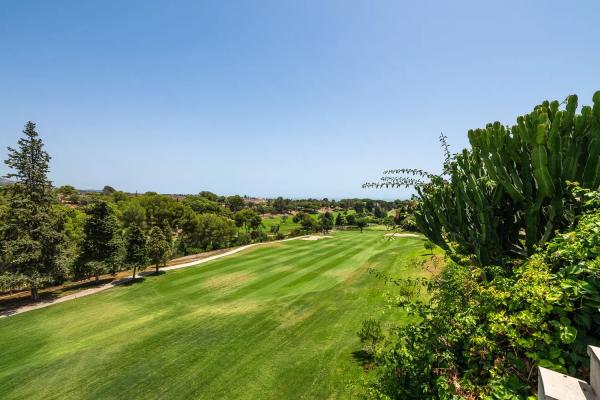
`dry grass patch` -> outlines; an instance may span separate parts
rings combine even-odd
[[[425,276],[434,276],[438,274],[442,269],[445,265],[446,261],[444,256],[440,255],[434,255],[427,259],[422,262],[422,270]]]
[[[190,314],[194,316],[216,316],[239,315],[255,312],[262,306],[258,301],[244,300],[238,300],[240,301],[235,301],[210,305],[204,305],[197,308]]]
[[[219,290],[222,289],[229,290],[238,288],[244,284],[253,280],[256,278],[255,274],[248,272],[235,272],[227,274],[219,275],[209,278],[204,284],[205,287],[209,289],[215,289]]]
[[[289,309],[280,315],[280,328],[285,329],[301,323],[303,322],[312,315],[313,315],[314,311]]]
[[[335,279],[340,282],[345,281],[351,278],[358,270],[359,269],[347,268],[335,268],[337,269],[330,270],[325,272],[324,275]]]

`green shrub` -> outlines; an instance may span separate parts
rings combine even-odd
[[[493,266],[460,265],[452,262],[428,285],[431,297],[428,302],[407,299],[402,304],[419,322],[391,330],[387,347],[376,356],[377,371],[376,378],[367,390],[371,397],[402,399],[439,398],[488,398],[509,399],[524,398],[535,393],[538,365],[584,378],[587,365],[586,345],[600,343],[600,245],[600,194],[579,189],[576,194],[584,203],[585,211],[572,230],[558,235],[537,253],[524,261],[513,261],[511,265]]]
[[[282,232],[277,232],[277,234],[275,236],[275,240],[282,240],[286,238],[285,234],[281,233]]]
[[[251,239],[250,234],[243,232],[239,232],[236,240],[236,244],[239,245],[245,245],[251,243]]]
[[[372,319],[368,319],[363,322],[361,328],[358,333],[360,340],[363,345],[364,349],[369,355],[373,355],[375,352],[376,346],[380,343],[384,336],[382,327],[380,322],[376,320]]]

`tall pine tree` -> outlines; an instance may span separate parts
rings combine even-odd
[[[7,178],[17,181],[7,188],[8,205],[1,234],[2,238],[1,251],[3,260],[2,267],[7,272],[20,276],[29,286],[33,300],[38,300],[38,288],[61,277],[64,266],[64,222],[59,214],[52,207],[55,201],[48,176],[50,156],[44,149],[43,143],[36,131],[34,122],[28,122],[23,132],[24,136],[19,140],[17,149],[8,147],[8,157],[5,164],[15,172],[8,173]]]
[[[133,279],[136,279],[136,273],[138,269],[144,269],[146,266],[148,258],[147,245],[147,241],[145,233],[138,225],[134,224],[127,229],[125,236],[126,253],[125,262],[133,268]]]
[[[100,273],[105,272],[97,265],[104,265],[110,268],[114,272],[118,263],[120,252],[121,244],[118,220],[114,212],[106,201],[98,200],[92,203],[86,210],[87,218],[83,228],[85,237],[83,242],[80,256],[77,265],[76,275],[80,276],[94,274],[97,280]],[[94,266],[91,270],[89,266]]]
[[[148,234],[147,247],[148,255],[151,261],[155,266],[156,273],[158,273],[160,265],[166,263],[170,254],[170,245],[165,236],[164,232],[157,226],[153,226]]]

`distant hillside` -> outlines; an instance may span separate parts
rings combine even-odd
[[[11,184],[13,183],[12,181],[2,177],[0,177],[0,186],[5,185]]]

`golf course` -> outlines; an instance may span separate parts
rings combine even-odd
[[[0,391],[3,399],[96,399],[100,398],[143,399],[281,399],[352,398],[352,383],[364,373],[360,360],[355,355],[362,349],[357,334],[363,320],[372,317],[402,319],[395,310],[385,313],[384,282],[367,272],[371,267],[396,278],[425,275],[418,260],[424,257],[423,239],[415,237],[385,237],[382,231],[344,231],[316,240],[298,240],[266,244],[200,265],[152,276],[93,295],[6,318],[0,320],[0,366]]]

